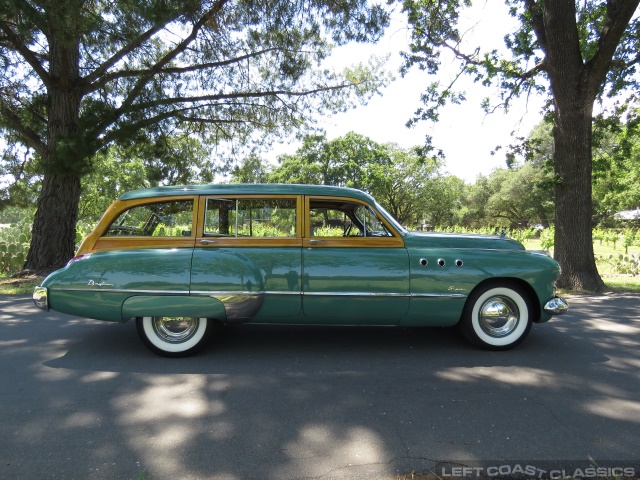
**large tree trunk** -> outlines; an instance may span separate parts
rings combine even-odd
[[[78,127],[82,89],[79,65],[79,42],[69,39],[70,31],[52,31],[49,37],[50,82],[47,86],[48,92],[47,119],[48,123],[46,152],[41,157],[44,175],[32,231],[32,239],[24,269],[42,273],[46,273],[61,267],[73,256],[75,249],[76,226],[80,191],[81,167],[87,152],[80,147],[82,142],[78,142]]]
[[[600,82],[593,72],[598,65],[587,67],[583,61],[579,45],[579,35],[575,24],[576,8],[574,0],[555,0],[544,3],[544,35],[539,37],[546,50],[546,66],[553,94],[555,111],[553,136],[555,148],[554,160],[556,179],[556,204],[554,257],[561,264],[562,272],[557,287],[575,290],[600,291],[606,289],[596,269],[592,238],[592,119],[593,107]]]
[[[591,108],[585,108],[584,103],[578,111],[556,111],[556,124],[554,130],[555,156],[555,171],[558,181],[556,187],[556,221],[554,257],[561,264],[562,274],[557,283],[558,287],[574,290],[603,291],[605,286],[598,273],[595,262],[592,238],[592,158],[591,143],[592,127]]]
[[[75,249],[75,237],[80,189],[80,177],[76,175],[47,175],[43,180],[33,226],[33,236],[24,269],[45,273],[62,267],[73,256]]]

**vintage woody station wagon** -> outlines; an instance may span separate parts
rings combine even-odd
[[[206,343],[219,323],[244,323],[431,326],[458,326],[465,337],[476,345],[491,349],[507,349],[523,341],[534,322],[544,322],[569,308],[555,293],[554,283],[561,269],[550,257],[525,250],[519,242],[504,237],[410,232],[397,223],[371,196],[351,188],[299,185],[196,185],[139,190],[127,193],[111,205],[93,232],[83,242],[76,257],[46,278],[33,294],[38,307],[101,320],[123,322],[135,318],[140,337],[151,350],[170,357],[191,354]]]

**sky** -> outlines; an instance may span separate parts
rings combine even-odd
[[[387,68],[395,74],[396,80],[383,90],[381,96],[374,97],[367,105],[326,119],[321,124],[330,140],[342,136],[351,131],[364,135],[379,143],[394,142],[405,148],[423,144],[426,135],[430,135],[435,147],[442,150],[445,156],[444,170],[470,183],[474,182],[479,174],[488,175],[495,169],[506,166],[504,152],[490,155],[497,145],[506,146],[513,142],[512,133],[526,137],[533,127],[541,121],[542,99],[536,97],[514,103],[508,114],[497,112],[486,116],[480,105],[483,98],[496,95],[496,90],[475,84],[469,79],[465,79],[467,99],[462,105],[450,105],[442,110],[440,120],[437,124],[424,121],[409,130],[405,125],[420,105],[420,95],[434,79],[416,68],[403,78],[397,73],[401,62],[399,52],[406,49],[408,42],[408,31],[400,15],[396,15],[384,38],[377,45],[350,45],[337,49],[331,59],[336,67],[366,60],[372,54],[379,55],[392,54]],[[479,44],[484,51],[494,48],[504,48],[504,35],[515,28],[516,20],[510,17],[503,2],[488,1],[480,2],[461,18],[465,38],[472,51]],[[437,77],[446,82],[454,70],[445,64],[441,69],[442,74]]]

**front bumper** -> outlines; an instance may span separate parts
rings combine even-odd
[[[49,311],[48,296],[48,291],[46,287],[36,286],[34,290],[32,298],[36,306],[46,311]]]
[[[568,303],[562,298],[557,296],[547,302],[544,307],[545,312],[550,315],[560,315],[565,313],[568,311],[569,307]]]

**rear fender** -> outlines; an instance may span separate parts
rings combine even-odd
[[[199,317],[212,318],[222,322],[226,322],[226,316],[225,307],[222,302],[215,298],[203,296],[172,296],[134,296],[130,297],[123,303],[122,312],[122,317],[123,321],[136,317],[145,317],[149,316],[166,317]]]

